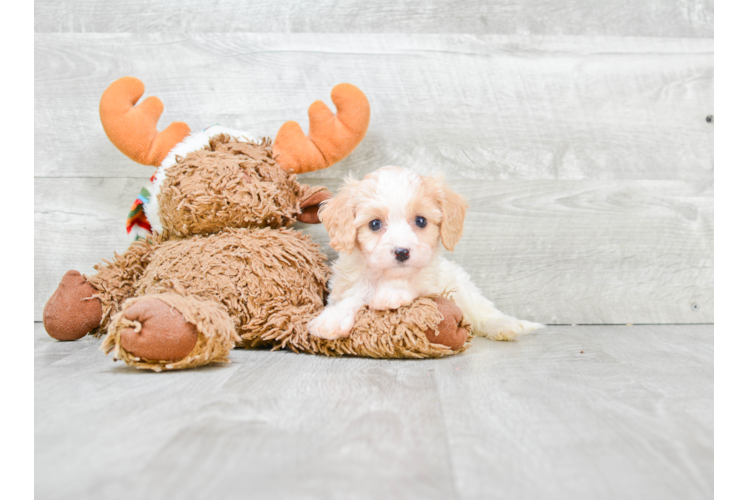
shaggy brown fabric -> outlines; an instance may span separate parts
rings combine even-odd
[[[213,235],[160,242],[148,255],[148,267],[134,286],[133,295],[161,299],[166,294],[202,301],[205,307],[210,306],[224,311],[241,337],[236,344],[246,347],[271,347],[331,356],[352,355],[380,358],[413,358],[440,357],[461,352],[469,347],[469,340],[457,349],[429,342],[428,331],[438,329],[443,320],[455,323],[454,314],[441,314],[433,297],[418,298],[413,304],[395,311],[376,311],[364,308],[359,312],[353,332],[349,338],[331,341],[309,336],[307,323],[322,310],[328,271],[324,256],[308,236],[292,229],[230,229]],[[183,367],[182,360],[178,363],[147,361],[144,365],[123,347],[121,340],[122,330],[134,325],[119,313],[118,326],[110,326],[106,344],[110,350],[117,346],[117,357],[129,364],[149,368]],[[456,326],[469,333],[470,326],[461,321]],[[193,359],[188,366],[196,366]]]
[[[446,356],[462,352],[468,348],[472,339],[470,324],[461,319],[457,327],[462,329],[468,334],[460,348],[452,349],[446,346],[429,342],[426,331],[437,329],[444,318],[433,295],[416,299],[412,304],[393,311],[379,311],[364,307],[358,312],[352,334],[347,338],[330,341],[311,336],[306,329],[300,331],[289,337],[276,340],[275,348],[285,348],[298,352],[306,352],[331,356],[351,355],[378,358],[433,358]]]
[[[227,359],[233,346],[282,348],[318,354],[381,357],[438,357],[464,351],[470,344],[470,326],[459,319],[454,304],[425,297],[400,310],[381,312],[364,308],[359,312],[351,337],[330,342],[308,335],[308,322],[322,311],[329,272],[319,248],[309,237],[287,228],[295,222],[319,223],[317,212],[320,202],[330,197],[325,188],[300,185],[293,173],[324,168],[347,156],[365,135],[370,115],[368,100],[360,90],[348,83],[334,87],[331,96],[338,113],[334,115],[320,100],[310,106],[310,133],[306,137],[294,121],[284,124],[273,147],[269,139],[253,142],[223,134],[212,138],[206,148],[176,158],[176,163],[168,168],[157,195],[162,233],[134,243],[124,254],[96,266],[97,274],[85,277],[69,272],[45,309],[44,323],[50,334],[59,338],[78,338],[93,328],[95,336],[107,332],[101,348],[132,365],[157,371],[198,366]],[[101,115],[105,130],[116,146],[136,161],[157,165],[190,129],[179,122],[158,133],[155,126],[162,105],[153,97],[132,108],[144,90],[138,79],[126,78],[116,81],[102,96]],[[445,344],[430,343],[429,337]]]
[[[43,313],[43,324],[49,335],[58,340],[67,341],[79,339],[97,328],[101,322],[102,312],[101,302],[95,296],[97,290],[87,282],[79,272],[71,270],[64,275],[57,289],[45,306]]]
[[[96,336],[102,335],[107,329],[112,317],[117,313],[124,300],[135,295],[135,285],[148,265],[153,251],[164,238],[158,235],[144,240],[133,242],[124,254],[120,255],[116,253],[114,259],[110,262],[104,259],[102,264],[98,264],[93,267],[99,272],[90,276],[85,276],[87,282],[96,288],[98,292],[96,296],[101,302],[102,313],[100,326],[92,332]]]
[[[313,208],[330,195],[324,188],[304,186],[274,163],[269,140],[249,144],[224,135],[214,138],[206,149],[188,154],[168,170],[158,201],[164,233],[132,244],[126,253],[95,267],[99,273],[86,278],[100,302],[101,323],[95,334],[108,333],[101,347],[132,366],[157,370],[184,368],[227,360],[228,350],[237,345],[245,347],[269,347],[331,356],[351,355],[381,358],[411,358],[440,357],[464,351],[471,344],[470,326],[457,317],[462,313],[451,302],[426,296],[396,311],[376,311],[364,308],[359,312],[351,337],[330,342],[308,335],[308,322],[322,311],[329,271],[318,245],[303,233],[285,228],[306,214],[313,223]],[[173,328],[172,308],[182,313],[181,333],[170,339]],[[195,345],[184,358],[170,361],[190,348],[195,337]],[[122,313],[132,306],[131,315]],[[148,356],[165,358],[156,361]]]
[[[306,332],[306,324],[322,307],[328,272],[324,256],[309,236],[293,230],[264,228],[260,229],[229,229],[215,235],[163,242],[154,252],[149,265],[135,291],[135,295],[154,294],[173,291],[179,294],[214,300],[224,306],[232,318],[245,346],[252,347]]]
[[[296,217],[301,211],[298,201],[303,189],[296,181],[296,177],[275,164],[269,139],[263,139],[260,143],[238,141],[223,134],[211,139],[210,144],[206,149],[195,151],[177,159],[177,163],[168,169],[159,194],[159,214],[165,232],[176,236],[187,237],[198,234],[212,234],[226,228],[288,227],[296,221]]]
[[[186,297],[175,294],[166,293],[155,296],[145,296],[129,299],[124,303],[122,311],[115,315],[108,329],[107,335],[102,343],[101,348],[106,354],[114,351],[115,359],[122,359],[127,364],[140,369],[149,369],[157,371],[196,367],[215,362],[228,362],[228,355],[239,340],[234,329],[233,322],[223,307],[211,301],[201,301],[194,297]],[[137,330],[143,326],[140,322],[129,320],[124,316],[128,308],[136,305],[140,301],[148,301],[154,298],[179,311],[187,322],[195,325],[198,333],[198,339],[192,351],[185,357],[175,362],[168,361],[143,359],[133,355],[123,348],[121,340],[123,330],[132,328]]]

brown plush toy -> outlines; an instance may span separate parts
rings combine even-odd
[[[49,335],[59,340],[76,340],[88,334],[107,334],[101,348],[135,367],[156,370],[185,368],[226,361],[234,346],[285,348],[295,351],[331,355],[359,355],[375,357],[438,357],[464,351],[470,344],[470,328],[453,302],[441,297],[421,297],[409,306],[386,312],[362,309],[350,338],[328,341],[309,336],[306,324],[323,309],[328,273],[324,256],[308,236],[289,228],[294,222],[318,223],[317,207],[331,195],[326,189],[298,184],[295,174],[326,168],[349,154],[364,137],[369,121],[369,102],[360,90],[351,84],[336,85],[331,94],[337,115],[319,100],[309,108],[310,134],[305,136],[296,122],[286,122],[278,133],[275,142],[217,126],[193,134],[185,123],[173,123],[160,133],[155,129],[164,105],[154,96],[135,106],[145,89],[137,78],[127,77],[115,81],[103,94],[100,107],[101,120],[108,137],[125,155],[138,162],[159,167],[148,185],[141,192],[128,218],[128,230],[136,239],[124,254],[96,266],[97,274],[88,277],[69,270],[44,308],[44,324]]]

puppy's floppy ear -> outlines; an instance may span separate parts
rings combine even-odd
[[[424,178],[432,193],[437,200],[440,206],[443,218],[440,227],[440,234],[442,242],[445,248],[451,252],[461,238],[463,233],[464,221],[468,204],[463,196],[455,192],[445,184],[443,174],[433,178]]]
[[[355,213],[355,202],[353,194],[354,186],[359,183],[350,177],[346,182],[345,186],[341,188],[334,197],[321,203],[318,214],[319,218],[326,228],[330,238],[330,245],[334,250],[344,253],[351,253],[355,246],[357,230],[354,223]]]

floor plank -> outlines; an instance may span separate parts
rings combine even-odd
[[[509,344],[480,339],[463,355],[441,360],[401,361],[326,358],[265,351],[233,351],[230,364],[188,371],[157,374],[137,372],[105,357],[92,337],[68,344],[51,340],[38,322],[35,326],[35,493],[41,498],[247,498],[381,498],[396,495],[400,498],[635,498],[688,499],[713,497],[713,326],[551,327]]]

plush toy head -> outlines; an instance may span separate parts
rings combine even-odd
[[[211,234],[224,228],[287,227],[297,220],[317,224],[316,207],[330,195],[297,183],[295,174],[323,169],[344,158],[357,146],[366,133],[370,114],[368,100],[358,88],[347,83],[334,86],[331,96],[337,110],[336,115],[319,100],[309,107],[310,132],[307,137],[296,122],[290,121],[282,125],[272,145],[270,139],[249,137],[245,133],[217,126],[193,134],[185,123],[175,122],[160,132],[155,128],[164,106],[158,98],[150,97],[135,105],[144,92],[144,85],[137,78],[125,77],[113,83],[102,95],[100,106],[101,120],[108,137],[123,153],[135,161],[159,167],[150,184],[144,187],[132,208],[128,222],[128,232],[134,232],[136,237],[144,237],[154,232],[180,237],[196,234]]]
[[[295,180],[296,176],[281,168],[273,158],[273,151],[268,140],[256,142],[240,142],[228,135],[221,133],[210,138],[207,146],[177,158],[173,165],[164,170],[165,174],[159,185],[158,204],[158,218],[165,233],[182,237],[197,234],[211,234],[226,228],[270,227],[274,228],[287,227],[294,223],[301,210],[299,201],[304,193],[301,185]]]

